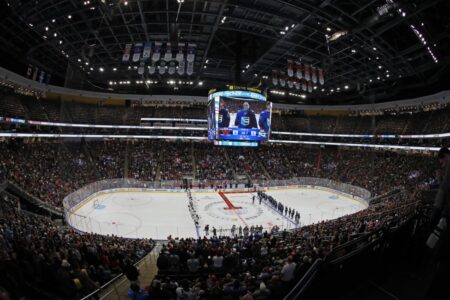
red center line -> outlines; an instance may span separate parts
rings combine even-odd
[[[248,227],[248,225],[245,221],[236,211],[237,210],[242,208],[243,207],[238,207],[234,206],[232,202],[226,197],[225,193],[221,192],[219,192],[219,194],[224,201],[227,205],[226,209],[225,207],[224,209],[233,211],[239,218],[242,222],[244,225]]]

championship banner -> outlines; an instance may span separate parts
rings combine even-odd
[[[305,80],[302,80],[301,87],[303,91],[307,91],[307,85]]]
[[[152,62],[151,65],[150,65],[148,70],[149,74],[153,75],[153,73],[154,75],[156,71],[156,67],[154,62]]]
[[[324,83],[324,78],[323,69],[319,68],[318,69],[318,76],[319,82],[322,86]]]
[[[150,58],[151,54],[152,44],[151,42],[146,42],[144,46],[143,54],[143,58],[144,62],[147,62]]]
[[[178,46],[178,53],[176,55],[176,61],[180,62],[184,60],[184,50],[185,44],[183,43],[179,43]]]
[[[272,73],[272,84],[275,86],[279,85],[278,84],[278,72],[277,70],[273,70]]]
[[[172,60],[169,64],[168,73],[169,75],[173,75],[175,72],[176,67],[175,66],[175,62],[173,61]]]
[[[309,80],[307,88],[309,93],[312,93],[313,89],[312,82],[310,81]]]
[[[280,70],[280,74],[279,81],[281,86],[284,87],[285,87],[286,83],[286,76],[285,72],[281,71]]]
[[[302,79],[303,78],[302,71],[302,64],[300,62],[296,62],[296,76],[298,79]]]
[[[295,80],[294,83],[295,88],[296,90],[300,90],[301,86],[300,81],[299,80]]]
[[[196,48],[196,44],[190,44],[189,42],[187,50],[187,62],[194,62],[195,58]]]
[[[315,67],[311,67],[311,79],[314,84],[318,83],[317,82],[317,69]]]
[[[304,78],[308,81],[312,80],[311,79],[310,74],[310,69],[309,65],[306,65],[305,63],[304,68]]]
[[[130,58],[130,54],[132,46],[132,44],[126,44],[125,46],[124,53],[122,59],[123,62],[128,62]]]
[[[29,64],[27,69],[26,76],[27,78],[31,78],[32,77],[33,67],[31,64]]]
[[[161,75],[165,74],[166,70],[166,64],[164,60],[163,59],[160,63],[159,67],[158,68],[158,73]]]
[[[145,71],[145,63],[143,59],[142,58],[140,64],[138,68],[138,73],[139,75],[143,75]]]
[[[293,87],[293,81],[290,79],[288,79],[287,82],[289,88],[292,89]]]
[[[162,43],[160,42],[155,42],[154,49],[152,56],[152,61],[155,62],[159,61],[161,56],[161,51]]]
[[[137,43],[136,45],[135,43],[134,53],[132,59],[133,62],[138,62],[140,60],[143,44],[141,43]]]
[[[177,72],[180,75],[184,75],[185,71],[185,61],[183,58],[183,60],[179,62],[179,64]]]
[[[294,73],[293,66],[293,61],[291,60],[287,60],[287,73],[289,77],[293,77]]]
[[[172,59],[172,52],[171,43],[167,43],[166,46],[166,51],[164,56],[164,60],[167,62],[170,62]]]
[[[187,65],[186,72],[189,76],[193,74],[194,64],[194,62],[189,62],[188,60]]]

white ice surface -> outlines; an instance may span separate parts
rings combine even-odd
[[[229,230],[234,223],[237,227],[242,226],[261,225],[268,230],[274,225],[289,229],[294,228],[295,224],[264,204],[259,205],[258,200],[252,203],[252,193],[227,193],[226,197],[237,207],[242,207],[237,210],[224,209],[228,206],[217,192],[192,191],[192,195],[197,212],[200,217],[200,230],[197,231],[188,209],[188,198],[186,192],[172,192],[150,191],[137,192],[123,191],[117,191],[113,193],[101,194],[88,201],[74,212],[69,219],[69,223],[74,227],[82,231],[116,235],[133,238],[143,238],[166,239],[169,234],[175,237],[192,237],[203,236],[203,229],[206,224],[210,224],[210,230],[214,227],[218,230],[218,234],[230,234]],[[368,207],[366,203],[327,191],[316,189],[291,188],[269,190],[267,193],[288,207],[293,208],[301,213],[301,225],[306,225],[324,220],[328,220],[359,211]],[[94,207],[94,199],[97,199],[98,206]]]

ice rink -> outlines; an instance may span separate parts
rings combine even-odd
[[[165,239],[170,235],[177,237],[196,237],[205,235],[203,229],[206,224],[217,229],[218,234],[229,235],[232,225],[243,226],[261,225],[268,230],[275,225],[289,229],[295,228],[296,224],[290,219],[283,216],[264,203],[259,204],[258,199],[252,200],[254,193],[244,192],[226,192],[222,196],[218,192],[192,191],[193,203],[199,218],[199,227],[195,225],[188,208],[189,201],[186,192],[182,191],[167,192],[163,191],[139,191],[118,190],[101,193],[88,199],[69,216],[69,223],[78,230],[103,234],[111,234],[133,238],[142,238]],[[301,217],[300,222],[302,226],[317,222],[336,218],[362,210],[367,207],[367,203],[359,199],[355,199],[350,196],[315,188],[286,188],[268,190],[267,193],[286,206],[294,209],[300,213]],[[228,209],[230,204],[239,209]]]

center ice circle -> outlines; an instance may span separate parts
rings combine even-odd
[[[218,230],[218,234],[229,235],[233,224],[236,228],[248,226],[261,226],[266,230],[270,230],[272,226],[276,225],[282,229],[292,229],[318,222],[337,218],[346,215],[355,213],[366,208],[369,204],[363,199],[340,192],[318,187],[301,187],[269,188],[266,193],[282,203],[286,207],[293,209],[301,215],[300,224],[296,224],[293,220],[278,212],[268,205],[252,198],[257,194],[252,192],[236,191],[221,193],[211,190],[192,190],[192,203],[200,219],[195,223],[189,209],[189,199],[187,193],[182,190],[133,189],[129,188],[100,191],[88,197],[66,213],[66,219],[71,226],[80,231],[114,235],[132,238],[142,238],[165,239],[170,235],[181,238],[194,237],[202,237],[205,233],[203,229],[207,225]]]

